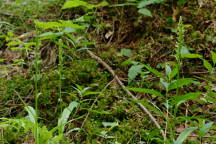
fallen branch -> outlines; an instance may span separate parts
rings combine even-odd
[[[100,58],[97,56],[92,52],[88,50],[87,51],[87,52],[92,58],[96,60],[101,64],[110,72],[121,87],[127,94],[131,96],[132,99],[137,100],[137,96],[136,98],[129,90],[127,90],[125,86],[119,78],[115,73],[113,69],[106,63]],[[166,136],[164,132],[161,128],[161,127],[157,121],[156,119],[145,106],[140,103],[137,103],[137,104],[142,110],[143,111],[147,114],[154,123],[157,128],[161,130],[160,131],[164,139],[165,140],[166,140]]]

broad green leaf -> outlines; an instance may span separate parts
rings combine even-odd
[[[202,127],[200,129],[201,133],[202,131],[202,136],[203,136],[209,132],[209,131],[212,127],[214,123],[214,122],[205,123],[205,120],[203,120],[202,123]]]
[[[211,57],[214,64],[215,66],[216,62],[216,53],[212,51],[211,53]]]
[[[198,54],[182,54],[181,57],[184,58],[202,58],[202,56]]]
[[[76,29],[71,27],[67,27],[62,31],[65,33],[71,33],[76,32]]]
[[[0,58],[0,63],[5,61],[7,59],[4,59]],[[2,70],[1,69],[1,71],[2,71]]]
[[[90,22],[91,20],[91,16],[83,15],[85,16],[82,16],[73,20],[75,22]]]
[[[131,50],[129,49],[123,49],[125,48],[121,49],[121,51],[119,55],[120,56],[128,56],[129,57],[133,55]]]
[[[173,78],[177,75],[179,70],[177,65],[172,71],[170,75],[169,76],[170,81],[172,78]]]
[[[165,66],[165,71],[167,76],[170,77],[170,75],[172,72],[171,68],[167,63]]]
[[[128,83],[130,84],[136,77],[140,72],[142,72],[143,65],[135,65],[131,67],[130,68],[128,71]]]
[[[184,78],[176,80],[171,83],[170,84],[168,88],[168,90],[171,90],[181,88],[181,87],[186,85],[189,84],[194,81],[193,79],[189,78]]]
[[[151,11],[149,11],[149,10],[145,8],[142,8],[138,10],[139,13],[152,17]]]
[[[154,0],[143,0],[139,3],[138,4],[138,8],[142,8],[146,6],[150,5],[154,3]]]
[[[161,85],[162,84],[165,88],[167,92],[168,90],[168,86],[169,88],[170,83],[169,83],[162,78],[160,78]]]
[[[187,128],[179,135],[177,139],[174,143],[175,144],[183,144],[183,143],[189,135],[190,133],[197,129],[197,127],[190,127],[192,128]]]
[[[138,3],[138,8],[142,8],[149,5],[157,3],[160,3],[164,1],[162,0],[142,0],[142,1]]]
[[[181,104],[189,100],[193,100],[198,97],[203,93],[200,92],[197,92],[193,93],[188,93],[182,96],[175,96],[173,100],[172,105],[176,105],[177,107]]]
[[[51,32],[48,32],[44,33],[40,35],[39,34],[39,38],[42,40],[47,39],[52,39],[57,37],[59,36],[55,33]]]
[[[186,0],[178,0],[177,4],[179,5],[183,5],[188,1]]]
[[[37,117],[36,112],[33,107],[29,106],[27,106],[23,108],[28,112],[28,116],[26,118],[32,122],[32,123],[36,124],[36,121]]]
[[[113,127],[118,126],[118,123],[116,122],[102,122],[102,125],[105,127]]]
[[[21,45],[25,44],[21,41],[13,41],[8,43],[7,42],[7,46],[12,46]]]
[[[68,107],[64,109],[61,116],[58,120],[59,133],[63,133],[66,122],[67,124],[68,119],[74,108],[76,108],[78,105],[78,103],[74,101],[75,102],[71,102]]]
[[[96,7],[101,7],[108,6],[110,4],[108,2],[104,1],[96,5]]]
[[[186,54],[190,54],[190,53],[187,47],[183,46],[182,45],[181,52],[180,50],[181,55]]]
[[[161,73],[154,69],[150,66],[146,65],[144,65],[145,68],[156,75],[161,78],[165,78],[164,77]]]
[[[213,69],[212,65],[207,61],[208,60],[202,59],[203,60],[203,64],[206,69],[207,69],[210,73]]]
[[[125,88],[128,90],[141,93],[145,93],[152,94],[157,96],[164,97],[160,92],[150,89],[140,88]]]
[[[78,0],[69,0],[65,2],[62,8],[63,9],[73,8],[81,6],[88,6],[88,3],[84,1]]]
[[[67,21],[61,20],[58,21],[62,24],[62,27],[69,28],[79,29],[83,29],[86,27],[81,25],[75,24],[71,21],[69,20]]]

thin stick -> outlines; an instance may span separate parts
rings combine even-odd
[[[106,68],[113,76],[121,87],[127,94],[131,96],[132,99],[137,100],[137,96],[136,98],[129,90],[127,90],[125,86],[119,78],[115,73],[113,69],[106,63],[100,58],[97,56],[92,52],[88,50],[87,51],[87,52],[92,58],[96,60]],[[161,128],[161,127],[157,121],[156,119],[145,106],[140,103],[137,103],[137,104],[150,118],[154,123],[157,128],[161,130],[160,131],[164,139],[165,140],[166,140],[166,136],[164,132]]]

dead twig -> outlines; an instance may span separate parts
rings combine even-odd
[[[89,50],[87,50],[87,52],[92,58],[96,60],[106,68],[113,76],[124,91],[129,95],[130,95],[132,99],[137,100],[137,96],[136,98],[129,90],[127,90],[125,86],[119,78],[115,73],[113,69],[106,63],[100,58],[94,54],[94,53]],[[157,128],[161,130],[160,131],[164,139],[165,140],[166,140],[166,136],[164,132],[161,128],[161,127],[154,116],[151,113],[145,106],[140,103],[137,103],[137,104],[141,109],[143,111],[147,114],[154,123]]]

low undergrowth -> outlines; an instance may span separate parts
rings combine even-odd
[[[54,144],[61,143],[66,144],[81,143],[134,144],[155,143],[176,144],[189,143],[194,144],[215,143],[216,139],[215,115],[216,91],[216,72],[215,68],[216,62],[216,53],[215,48],[216,44],[215,1],[211,0],[203,1],[190,1],[180,0],[176,1],[166,0],[150,0],[94,1],[70,0],[66,1],[60,0],[18,0],[14,1],[2,0],[0,13],[1,17],[0,22],[0,117],[0,143],[19,143]],[[96,56],[89,55],[88,51],[94,52]],[[143,107],[148,110],[143,113]]]

